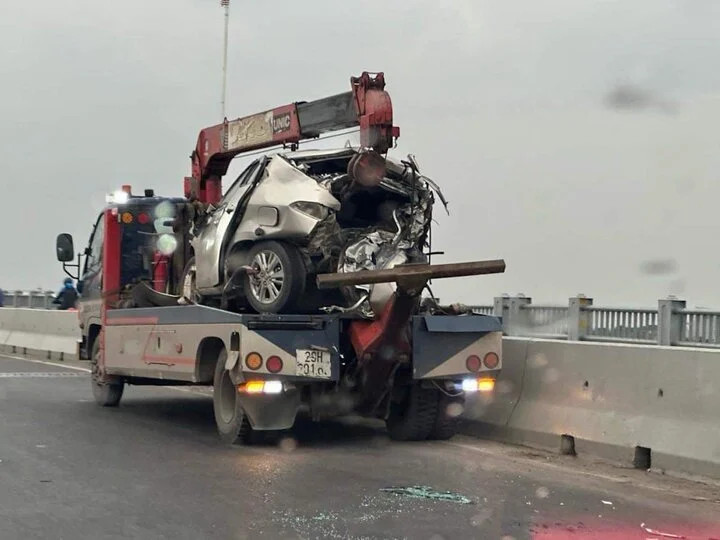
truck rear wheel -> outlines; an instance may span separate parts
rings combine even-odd
[[[419,383],[415,383],[407,388],[406,393],[400,401],[391,403],[390,413],[386,421],[388,432],[392,439],[400,441],[417,441],[427,439],[434,428],[438,414],[439,399],[437,390],[430,388],[422,388]]]
[[[239,401],[237,394],[237,388],[230,376],[230,372],[224,368],[228,354],[224,348],[218,356],[214,375],[213,388],[213,407],[216,424],[221,440],[230,444],[249,444],[251,441],[252,429]]]
[[[114,407],[118,405],[121,399],[124,389],[124,385],[123,381],[114,377],[109,377],[102,373],[100,366],[101,355],[100,344],[100,334],[93,341],[91,356],[91,380],[93,395],[96,402],[100,405],[106,407]]]

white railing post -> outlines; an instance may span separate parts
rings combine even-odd
[[[686,302],[683,300],[679,300],[673,297],[669,297],[665,299],[658,300],[658,344],[668,346],[674,345],[681,340],[684,317],[682,313],[676,312],[686,308]]]
[[[493,315],[502,319],[503,331],[507,336],[507,328],[506,324],[509,316],[509,302],[510,298],[507,294],[502,296],[494,298],[494,304]]]
[[[579,293],[576,297],[569,298],[568,311],[568,341],[580,341],[584,339],[590,327],[592,313],[583,308],[593,305],[593,299]]]

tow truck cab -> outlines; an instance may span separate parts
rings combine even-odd
[[[102,327],[102,301],[105,297],[113,307],[119,307],[132,286],[144,281],[150,284],[153,289],[164,292],[172,292],[176,286],[179,272],[176,268],[182,269],[187,256],[187,243],[184,237],[185,231],[178,225],[188,202],[182,198],[157,197],[152,190],[146,190],[142,196],[133,195],[129,185],[120,190],[107,197],[108,206],[101,212],[95,221],[87,246],[75,257],[72,235],[63,234],[58,237],[57,255],[66,273],[77,280],[79,325],[82,333],[82,341],[79,349],[80,359],[88,359],[92,346]]]

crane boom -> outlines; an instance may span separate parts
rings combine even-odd
[[[185,178],[184,192],[187,198],[206,203],[215,203],[222,197],[222,177],[226,174],[230,161],[239,154],[280,145],[289,145],[294,148],[300,141],[315,138],[328,132],[360,126],[360,146],[373,149],[380,153],[386,153],[399,135],[399,128],[393,125],[391,98],[385,90],[384,74],[363,72],[360,77],[351,77],[351,91],[308,102],[296,102],[269,110],[208,127],[200,131],[196,146],[191,156],[192,164],[192,175]]]

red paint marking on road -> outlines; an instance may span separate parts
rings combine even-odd
[[[705,525],[694,525],[690,526],[686,524],[665,527],[661,530],[649,527],[644,523],[636,525],[614,526],[601,526],[589,524],[587,520],[583,520],[586,525],[575,525],[571,523],[561,525],[557,523],[551,526],[534,523],[531,539],[536,540],[577,540],[601,538],[605,540],[665,540],[672,539],[695,540],[711,540],[718,537],[720,531],[719,527],[712,527]]]

